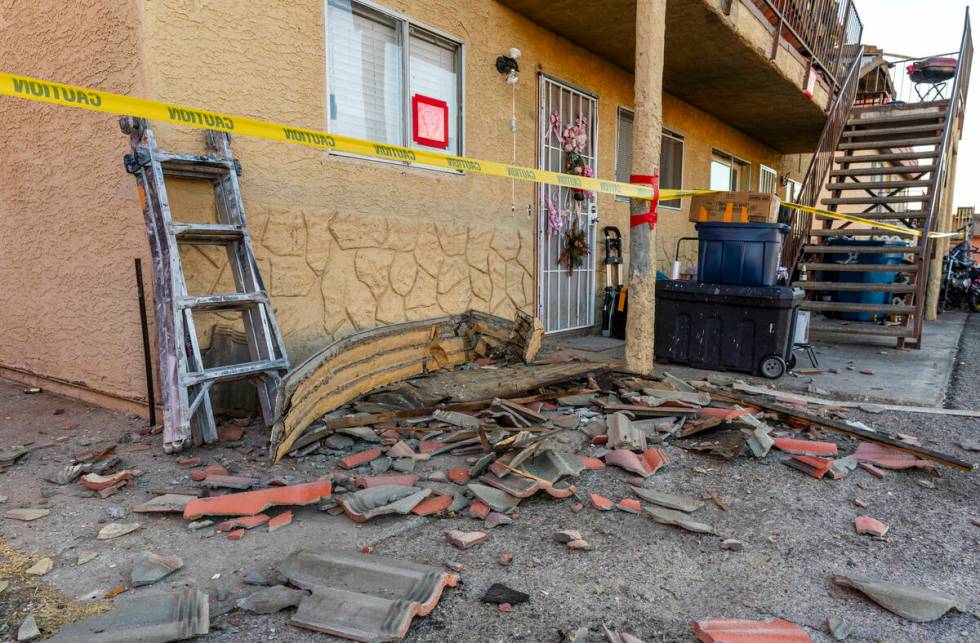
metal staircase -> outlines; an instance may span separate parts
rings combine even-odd
[[[952,151],[961,133],[972,52],[969,17],[967,16],[955,79],[943,99],[929,102],[900,101],[852,108],[837,143],[828,179],[817,177],[825,189],[819,206],[831,211],[898,226],[908,232],[868,227],[864,224],[816,215],[800,233],[795,285],[808,293],[802,309],[857,323],[814,323],[813,330],[896,337],[899,348],[911,343],[920,348],[930,270],[937,243],[926,233],[942,228],[943,212],[951,209],[949,180]]]

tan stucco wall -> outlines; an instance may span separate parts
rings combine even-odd
[[[139,321],[133,277],[133,257],[145,255],[146,240],[132,179],[122,171],[122,156],[129,148],[112,115],[0,98],[0,282],[4,291],[0,311],[0,375],[15,376],[21,371],[41,374],[109,394],[128,397],[143,395]],[[0,10],[0,64],[5,71],[134,95],[144,95],[140,33],[140,1],[77,0],[69,5],[52,1],[4,3]]]
[[[504,315],[533,308],[535,227],[526,210],[536,195],[532,185],[517,182],[512,203],[510,182],[497,178],[452,174],[329,155],[321,151],[235,136],[233,146],[245,169],[240,182],[256,251],[293,364],[330,340],[354,329],[476,308]],[[5,100],[2,110],[18,123],[14,158],[1,158],[3,212],[0,229],[7,238],[17,230],[13,256],[0,259],[4,283],[23,283],[0,315],[5,330],[0,339],[0,363],[12,363],[41,374],[73,380],[123,396],[142,396],[142,366],[131,269],[133,256],[145,254],[146,241],[132,178],[123,172],[120,159],[127,146],[112,117],[28,104],[10,106]],[[326,127],[323,0],[202,3],[189,0],[155,0],[102,10],[103,2],[89,0],[69,19],[51,13],[52,23],[69,22],[80,32],[92,31],[89,56],[61,54],[53,65],[12,40],[3,42],[12,71],[315,129]],[[539,137],[536,71],[542,71],[599,95],[599,177],[614,177],[617,107],[632,105],[632,76],[541,28],[495,2],[459,3],[446,0],[393,0],[385,5],[465,41],[466,155],[499,161],[511,159],[511,90],[492,66],[496,56],[515,46],[524,51],[516,99],[518,164],[535,165]],[[752,186],[757,186],[759,161],[779,169],[788,162],[781,155],[684,103],[665,96],[664,124],[686,135],[684,187],[706,187],[712,146],[751,162]],[[192,291],[229,291],[223,250],[192,248],[185,253]],[[170,186],[176,218],[203,221],[212,209],[208,192],[184,182]],[[659,238],[659,268],[668,270],[676,237],[694,232],[685,212],[664,211]],[[202,131],[155,125],[162,147],[182,151],[203,151]],[[599,199],[600,224],[628,229],[628,206],[602,194]],[[49,173],[45,189],[37,190],[38,158],[70,170],[69,175]],[[74,159],[61,147],[67,122],[72,130]],[[25,144],[38,126],[45,133],[40,146]],[[24,30],[37,23],[37,12],[23,11]],[[55,35],[47,49],[60,51]]]

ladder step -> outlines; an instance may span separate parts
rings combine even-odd
[[[915,246],[899,246],[895,245],[877,246],[856,246],[838,245],[834,246],[826,245],[806,245],[802,248],[804,253],[821,254],[840,253],[883,254],[887,253],[908,254],[916,254],[919,248]]]
[[[877,128],[868,126],[878,124],[873,122],[858,124],[859,129],[848,130],[843,133],[843,137],[848,138],[855,138],[873,136],[895,135],[922,132],[935,132],[943,129],[943,123],[938,122],[924,125],[918,125],[895,127],[889,127]]]
[[[879,196],[848,197],[824,199],[820,202],[825,205],[870,205],[900,203],[925,203],[929,201],[930,194],[919,194],[917,195],[891,196]]]
[[[834,182],[827,184],[828,191],[844,191],[861,190],[884,189],[918,188],[920,187],[927,188],[932,186],[932,180],[900,180],[896,181],[874,181],[852,182]],[[889,170],[885,170],[881,174],[888,174]]]
[[[934,145],[939,145],[942,141],[941,137],[931,137],[927,138],[919,138],[897,139],[878,141],[866,141],[850,143],[842,143],[837,146],[837,150],[872,150]]]
[[[877,264],[849,264],[827,263],[814,263],[804,263],[800,265],[806,267],[808,271],[847,272],[891,272],[914,273],[918,272],[917,266],[908,264],[902,264],[893,266]]]
[[[229,171],[236,170],[236,162],[233,160],[199,155],[179,154],[160,151],[158,155],[161,167],[165,175],[183,178],[214,179],[221,178],[227,175]]]
[[[909,219],[925,219],[928,212],[916,210],[915,211],[895,212],[880,212],[872,213],[868,212],[856,213],[842,213],[870,220],[895,221],[899,221]],[[830,218],[817,213],[815,216],[819,217]]]
[[[253,293],[241,293],[182,297],[177,300],[178,306],[182,308],[191,308],[196,311],[202,312],[207,311],[211,312],[218,311],[241,310],[260,304],[268,303],[268,297],[263,291]]]
[[[903,293],[914,292],[916,286],[909,284],[885,284],[813,281],[798,281],[791,284],[795,287],[807,290],[835,291],[848,292],[880,292]]]
[[[811,229],[809,235],[815,237],[846,237],[869,236],[879,236],[913,238],[916,236],[913,232],[897,232],[889,230],[873,228],[833,228],[831,229]]]
[[[873,176],[901,174],[923,174],[931,172],[935,170],[935,165],[922,165],[920,166],[899,166],[884,168],[875,168],[871,167],[865,168],[841,169],[831,171],[829,176]]]
[[[842,165],[860,163],[864,164],[866,163],[909,160],[924,159],[935,159],[938,155],[938,151],[934,149],[933,150],[900,152],[870,155],[852,156],[839,156],[835,158],[835,162]]]
[[[189,244],[201,244],[220,245],[242,240],[243,232],[240,226],[225,224],[203,224],[173,223],[172,230],[178,242]]]
[[[875,304],[866,304],[838,302],[803,301],[800,307],[805,310],[827,312],[827,311],[846,312],[883,312],[891,314],[907,314],[916,312],[916,306],[911,305]]]
[[[886,325],[864,322],[837,323],[829,322],[824,323],[816,322],[811,322],[810,329],[811,333],[838,333],[852,335],[885,336],[892,337],[915,337],[914,328],[902,325]]]
[[[287,359],[251,362],[211,368],[200,372],[188,372],[182,378],[182,386],[193,386],[208,381],[215,383],[243,379],[281,370],[288,370],[289,366]]]

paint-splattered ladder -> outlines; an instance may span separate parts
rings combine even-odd
[[[125,157],[125,169],[136,176],[154,266],[154,292],[161,394],[164,414],[164,447],[169,453],[199,441],[216,442],[217,432],[210,396],[211,387],[216,383],[245,379],[254,380],[266,424],[273,422],[275,396],[281,377],[289,370],[289,363],[269,298],[260,276],[246,222],[238,180],[240,166],[232,154],[228,133],[206,131],[207,156],[169,153],[158,148],[152,131],[143,119],[125,117],[120,120],[122,131],[130,136],[133,152]],[[194,313],[241,311],[250,358],[248,362],[205,368],[194,322]],[[217,245],[225,248],[237,292],[225,294],[191,295],[188,290],[179,250],[182,245]],[[168,177],[209,181],[213,187],[218,222],[205,224],[174,221],[165,183]]]

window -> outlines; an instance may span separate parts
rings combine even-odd
[[[352,0],[327,0],[327,65],[329,101],[329,132],[384,143],[461,155],[462,85],[461,63],[462,47],[459,42],[412,23],[400,16],[382,11]],[[421,97],[436,105],[445,103],[448,114],[447,148],[417,143],[413,134],[413,97]]]
[[[792,179],[787,179],[786,190],[786,200],[795,203],[800,195],[802,184],[799,182]]]
[[[759,192],[768,193],[776,193],[777,176],[777,172],[773,169],[760,163]]]
[[[681,189],[683,182],[683,143],[684,139],[682,135],[664,128],[662,132],[660,172],[660,187],[667,189]],[[620,182],[629,183],[632,170],[632,148],[634,116],[632,111],[621,107],[618,111],[617,127],[616,180]],[[661,201],[660,206],[672,209],[681,209],[681,199]],[[616,200],[629,202],[629,197],[616,197]]]
[[[710,170],[710,189],[721,191],[743,191],[748,189],[747,182],[749,165],[742,161],[726,153],[715,150],[712,155]]]

